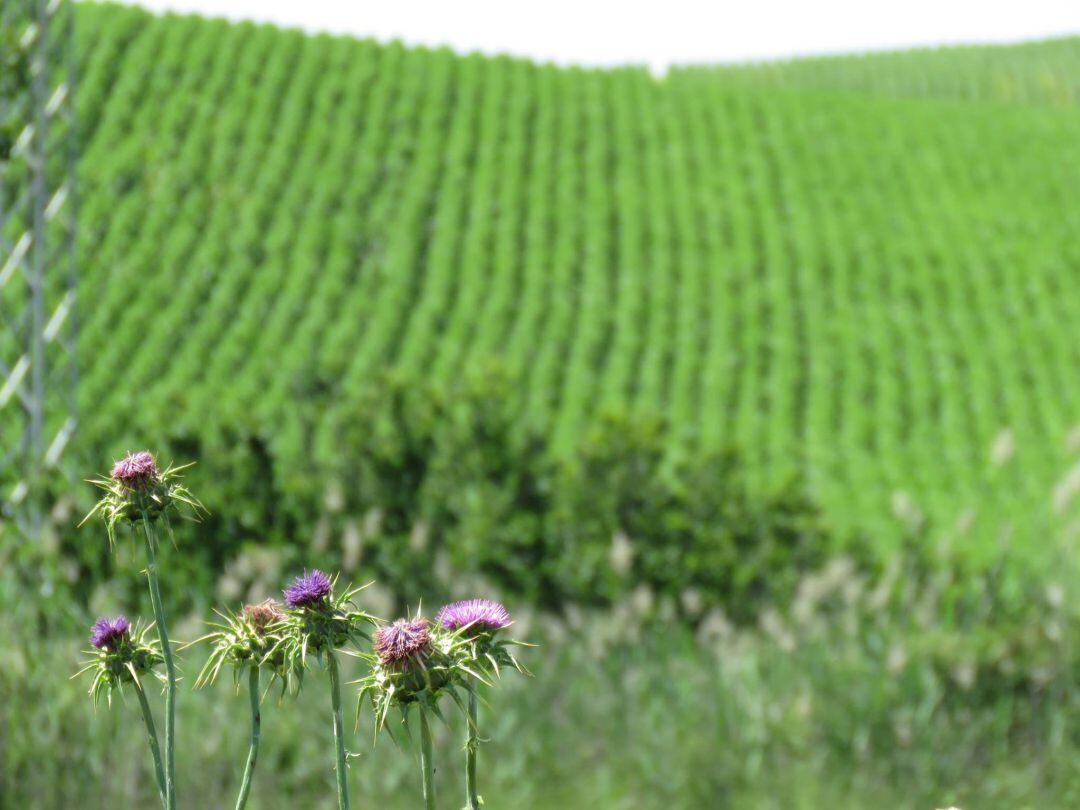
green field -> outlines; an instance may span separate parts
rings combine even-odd
[[[997,102],[1038,106],[1076,107],[1080,102],[1080,39],[1070,37],[1015,45],[926,48],[862,55],[827,56],[729,66],[699,68],[704,74],[745,81],[750,86],[787,87],[924,99],[935,98],[974,102]]]
[[[94,615],[149,615],[140,549],[125,536],[110,550],[101,525],[73,528],[94,497],[87,479],[128,449],[153,448],[161,463],[197,461],[185,479],[210,509],[201,525],[182,525],[158,557],[174,641],[199,637],[211,609],[264,599],[309,565],[377,584],[362,599],[379,616],[479,593],[503,599],[537,649],[528,651],[535,681],[509,680],[493,699],[483,789],[492,808],[641,808],[1062,810],[1080,805],[1080,609],[1075,548],[1080,445],[1080,39],[673,69],[660,79],[643,68],[581,69],[79,2],[76,8],[79,428],[43,534],[30,543],[0,524],[0,809],[152,807],[156,790],[133,703],[93,710],[72,674]],[[206,649],[183,651],[179,733],[182,806],[230,806],[247,735],[244,701],[228,684],[192,691]],[[266,706],[265,741],[250,803],[256,808],[331,807],[334,789],[328,724],[319,687]],[[369,748],[367,719],[349,741],[355,807],[419,807],[413,742]],[[445,807],[463,795],[456,763],[438,772]],[[0,289],[2,311],[18,311],[27,292],[17,275]],[[460,725],[436,738],[441,763],[460,754]],[[0,441],[14,447],[21,426],[3,420]]]
[[[936,586],[922,587],[913,598],[900,596],[912,583],[894,581],[895,611],[881,608],[875,587],[835,572],[817,580],[817,605],[784,616],[771,633],[733,631],[688,633],[683,628],[644,624],[640,616],[577,615],[565,621],[533,621],[522,611],[522,632],[542,646],[528,655],[536,679],[507,678],[484,713],[492,742],[482,748],[485,805],[523,810],[692,810],[705,807],[721,810],[931,810],[954,805],[968,810],[1069,810],[1080,801],[1079,697],[1075,688],[1076,611],[1050,611],[1006,641],[1020,646],[968,680],[964,673],[973,646],[1003,640],[973,635],[971,626],[947,630],[940,618]],[[76,640],[59,632],[56,639],[0,647],[0,723],[12,732],[0,740],[0,807],[95,810],[156,807],[150,763],[133,698],[93,709],[82,687],[65,680],[77,664]],[[264,700],[264,739],[250,807],[268,810],[335,807],[323,673],[316,668],[298,699]],[[185,680],[180,700],[179,761],[181,807],[231,808],[246,745],[245,699],[225,674],[218,686],[195,692]],[[350,741],[353,806],[405,810],[422,806],[415,760],[416,741],[399,734],[400,749],[383,736],[374,747],[367,713]],[[451,716],[452,729],[437,728],[441,808],[461,807],[460,720]],[[0,624],[4,638],[26,636],[19,604],[8,600]],[[1041,639],[1042,624],[1067,618],[1067,635],[1050,644]],[[182,669],[193,676],[203,661],[203,652],[187,651]],[[182,639],[203,631],[189,618],[173,630]],[[347,658],[347,679],[359,673]]]
[[[202,20],[87,4],[78,8],[82,296],[82,442],[115,450],[148,436],[197,435],[210,423],[260,435],[281,466],[305,454],[321,398],[348,396],[386,367],[445,382],[497,356],[516,374],[515,410],[565,450],[607,409],[666,415],[690,447],[742,446],[753,478],[765,484],[800,471],[836,525],[870,530],[885,544],[918,515],[975,548],[1013,521],[1018,543],[1036,546],[1049,527],[1047,495],[1067,467],[1069,431],[1079,422],[1080,202],[1080,110],[1076,109],[1077,41],[798,61],[772,66],[675,70],[662,81],[639,69],[583,70]]]

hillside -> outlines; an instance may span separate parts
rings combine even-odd
[[[325,397],[355,394],[387,367],[447,382],[497,356],[518,376],[517,405],[523,420],[569,448],[609,408],[666,415],[694,447],[743,446],[759,483],[801,471],[833,520],[892,541],[921,513],[950,535],[958,524],[975,545],[995,542],[1007,522],[1017,543],[1039,541],[1051,524],[1050,491],[1069,463],[1066,439],[1080,419],[1080,110],[1076,109],[1076,40],[995,49],[817,60],[751,68],[684,69],[659,82],[642,69],[580,70],[176,16],[157,17],[117,6],[78,6],[81,215],[81,442],[96,452],[229,426],[264,438],[277,465],[308,452],[304,424],[315,422]]]
[[[1077,106],[1080,102],[1080,36],[1011,45],[991,45],[924,48],[901,51],[829,56],[728,66],[689,68],[696,71],[746,83],[752,86],[778,86],[917,98],[935,98],[980,102],[994,101],[1042,106]]]

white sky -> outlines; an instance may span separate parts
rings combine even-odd
[[[961,42],[1003,42],[1080,33],[1080,0],[722,0],[717,2],[666,0],[645,3],[640,0],[429,0],[171,0],[139,0],[138,5],[155,10],[195,11],[210,15],[264,21],[316,31],[372,36],[379,40],[398,38],[410,44],[449,45],[459,51],[503,52],[566,64],[606,65],[632,63],[646,64],[658,71],[675,62],[725,62],[830,52],[871,50]]]

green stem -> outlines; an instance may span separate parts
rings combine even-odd
[[[148,740],[155,767],[155,776],[161,801],[164,807],[167,801],[166,782],[156,727],[151,710],[141,683],[137,676],[133,676],[134,689],[138,698],[144,722],[148,736]]]
[[[347,789],[346,756],[340,692],[340,681],[337,660],[333,649],[327,649],[327,658],[331,688],[331,699],[333,712],[334,734],[336,746],[336,772],[339,810],[348,810],[349,802]]]
[[[423,775],[423,792],[426,810],[435,810],[435,790],[434,779],[435,769],[434,765],[432,739],[426,710],[422,706],[419,711],[421,730],[421,763]]]
[[[467,799],[466,810],[479,810],[480,803],[478,794],[477,777],[477,762],[478,750],[480,742],[477,721],[478,713],[476,689],[476,685],[470,677],[468,684],[468,712],[466,748],[466,781]]]
[[[176,810],[175,774],[175,718],[176,676],[172,650],[168,634],[158,581],[155,549],[156,535],[152,524],[147,514],[143,512],[144,535],[147,558],[147,572],[156,626],[166,669],[166,687],[165,706],[166,710],[165,727],[165,764],[166,810]]]
[[[247,802],[257,758],[260,739],[261,722],[260,701],[260,668],[252,665],[249,669],[249,696],[252,720],[250,745],[241,787],[236,806],[236,810],[243,810]]]

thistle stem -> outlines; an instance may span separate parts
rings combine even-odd
[[[248,798],[258,754],[261,726],[260,695],[260,668],[252,665],[249,669],[249,697],[252,721],[250,745],[242,783],[236,805],[236,810],[243,810]]]
[[[435,770],[433,756],[432,738],[426,710],[421,707],[419,711],[421,731],[421,762],[423,778],[423,792],[426,810],[435,810],[435,789],[434,778]]]
[[[340,692],[340,679],[337,660],[333,649],[327,649],[327,663],[330,677],[331,699],[333,714],[334,734],[336,746],[336,772],[339,810],[348,810],[349,802],[347,789],[346,756]]]
[[[165,764],[166,810],[175,810],[176,806],[174,745],[175,741],[175,720],[176,676],[172,649],[168,634],[158,580],[155,547],[157,538],[153,526],[147,514],[143,512],[144,535],[147,558],[147,572],[156,626],[166,670]]]
[[[148,737],[149,745],[155,768],[155,777],[163,807],[167,801],[166,782],[160,749],[159,741],[153,716],[140,680],[134,675],[133,680],[134,687],[140,706]]]
[[[468,713],[466,747],[466,783],[467,799],[466,810],[479,810],[480,805],[478,793],[477,778],[477,764],[478,750],[480,741],[477,722],[478,711],[476,689],[476,685],[470,677],[467,683],[468,695]]]

